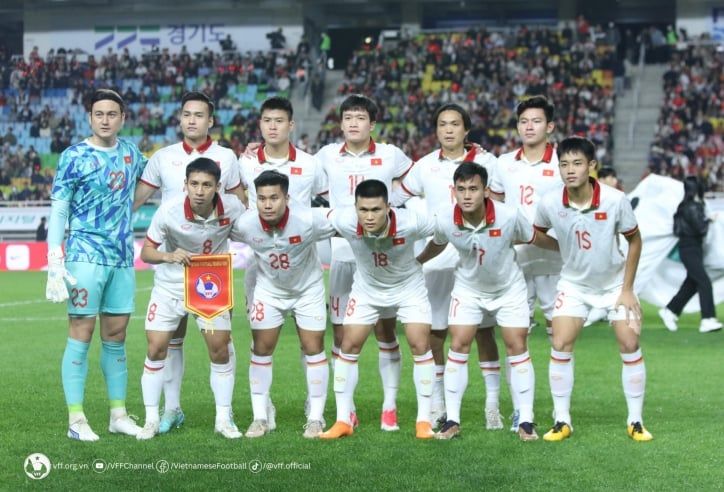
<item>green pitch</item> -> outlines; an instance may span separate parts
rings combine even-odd
[[[724,333],[698,334],[698,316],[683,315],[678,333],[669,333],[660,322],[652,306],[644,306],[645,320],[642,342],[648,373],[645,423],[656,439],[649,443],[634,443],[625,434],[626,409],[620,382],[621,362],[613,335],[603,322],[586,329],[576,348],[576,383],[572,405],[575,432],[572,438],[562,443],[523,443],[510,431],[485,431],[483,420],[483,383],[475,363],[470,363],[470,381],[463,405],[463,435],[457,440],[419,442],[414,439],[415,399],[411,373],[412,361],[403,339],[403,376],[398,404],[401,431],[387,434],[379,431],[379,413],[382,399],[374,340],[368,341],[360,361],[361,380],[355,397],[361,426],[353,437],[334,442],[307,441],[301,436],[306,385],[301,370],[296,334],[286,326],[275,357],[272,396],[277,409],[278,430],[265,438],[228,441],[213,433],[214,409],[206,350],[200,335],[190,325],[186,343],[186,373],[181,400],[188,420],[179,431],[144,442],[109,434],[105,388],[98,361],[99,345],[97,333],[91,347],[85,409],[91,424],[102,440],[96,443],[80,443],[66,438],[67,419],[60,377],[60,364],[67,334],[64,306],[43,301],[45,273],[2,273],[0,277],[0,323],[3,385],[0,403],[0,490],[45,487],[82,490],[257,489],[322,490],[334,488],[395,490],[560,489],[655,490],[719,489],[724,481],[724,470],[721,465],[723,391],[722,360]],[[143,318],[152,283],[151,272],[138,274],[137,312],[130,324],[127,340],[129,376],[128,410],[144,419],[140,380],[145,353]],[[233,329],[238,361],[234,406],[236,423],[244,431],[252,419],[248,387],[249,329],[241,315],[243,275],[238,271],[236,281],[238,306]],[[535,329],[529,344],[537,374],[535,411],[540,435],[548,429],[552,407],[547,378],[549,346],[543,329]],[[35,483],[24,474],[25,457],[36,452],[45,454],[55,466],[47,477]],[[509,425],[510,399],[504,381],[500,407]],[[334,396],[331,387],[325,416],[329,425],[335,418]]]

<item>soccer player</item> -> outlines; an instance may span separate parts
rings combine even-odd
[[[305,360],[309,407],[308,418],[303,436],[316,439],[323,430],[323,416],[329,376],[329,368],[324,350],[324,334],[326,326],[326,308],[323,275],[316,248],[317,241],[333,236],[336,232],[321,211],[293,204],[289,195],[290,177],[275,170],[265,170],[254,181],[257,213],[248,213],[239,218],[234,225],[232,239],[246,243],[252,248],[259,269],[248,314],[252,330],[253,341],[249,372],[253,420],[245,435],[250,438],[261,437],[270,431],[268,409],[269,392],[272,381],[272,360],[285,316],[290,312],[298,327],[298,333]]]
[[[557,194],[562,187],[555,148],[548,140],[554,129],[554,107],[545,96],[533,96],[521,102],[516,108],[517,118],[517,130],[522,142],[522,147],[498,157],[496,168],[491,177],[489,185],[492,198],[504,201],[519,208],[528,220],[533,223],[537,206],[542,198],[550,193]],[[559,253],[523,244],[515,247],[518,264],[522,267],[528,289],[528,299],[530,311],[530,327],[534,326],[533,317],[537,297],[546,320],[546,331],[550,338],[552,331],[552,312],[561,265],[561,257]],[[518,421],[517,405],[513,395],[514,408],[511,431],[517,431]],[[510,385],[509,377],[512,368],[507,367],[506,376]]]
[[[163,374],[168,348],[181,319],[188,316],[184,306],[184,265],[189,265],[191,256],[195,255],[224,253],[228,251],[228,240],[234,221],[244,212],[244,207],[235,196],[219,194],[221,171],[215,161],[206,157],[198,157],[186,166],[185,196],[178,196],[164,202],[154,215],[141,252],[141,260],[157,266],[154,276],[154,285],[147,310],[145,324],[148,346],[141,383],[146,414],[145,426],[137,436],[139,440],[150,439],[160,432],[159,403],[165,379]],[[216,404],[215,431],[230,439],[242,437],[232,418],[231,406],[235,377],[229,352],[231,325],[230,311],[209,320],[194,315],[207,345],[210,358],[210,382]],[[162,244],[166,246],[165,251],[158,249]]]
[[[330,219],[337,232],[348,241],[358,266],[344,314],[344,333],[338,360],[335,365],[334,387],[337,410],[337,422],[319,437],[323,439],[334,439],[354,434],[351,416],[353,396],[359,377],[357,362],[364,342],[382,315],[397,316],[403,324],[414,361],[413,377],[417,394],[418,410],[416,422],[416,438],[428,439],[434,436],[430,419],[433,367],[433,359],[429,342],[431,316],[430,307],[421,266],[414,258],[414,242],[427,237],[433,232],[433,222],[408,210],[393,210],[389,207],[387,186],[381,180],[368,179],[355,186],[355,207],[331,210]]]
[[[549,194],[542,198],[537,211],[534,227],[543,232],[553,229],[559,241],[563,264],[553,314],[553,331],[549,378],[554,407],[554,427],[543,436],[546,441],[560,441],[569,437],[573,430],[570,409],[570,403],[574,379],[574,345],[590,309],[597,308],[606,309],[619,345],[623,363],[622,374],[623,390],[628,408],[627,433],[635,441],[649,441],[653,436],[643,427],[642,412],[645,392],[646,370],[639,342],[641,326],[641,308],[633,289],[642,243],[636,220],[629,202],[623,193],[611,187],[601,185],[588,174],[596,167],[595,148],[588,138],[570,137],[560,142],[557,150],[561,177],[565,185],[563,192]],[[623,234],[629,245],[627,255],[623,255],[619,247],[619,234]]]
[[[288,176],[289,199],[294,206],[310,207],[313,197],[326,190],[326,177],[320,163],[315,157],[296,147],[291,143],[291,134],[294,130],[293,107],[288,99],[280,97],[272,97],[263,102],[261,107],[259,125],[264,142],[251,154],[243,154],[239,160],[242,184],[247,193],[249,208],[255,211],[257,204],[254,181],[260,174],[268,170],[275,170]],[[247,312],[252,304],[258,269],[256,263],[252,262],[246,270],[244,279],[247,308]],[[275,415],[276,411],[270,396],[267,409],[267,424],[270,431],[276,428]],[[308,365],[302,349],[302,362],[305,372]],[[307,404],[304,409],[308,413],[309,408]]]
[[[440,439],[450,439],[460,433],[460,409],[468,378],[467,360],[472,342],[481,323],[488,318],[500,325],[508,357],[507,362],[512,369],[512,387],[519,405],[521,420],[518,434],[523,441],[538,440],[533,423],[533,408],[535,381],[533,367],[527,347],[528,321],[527,289],[521,269],[515,262],[514,242],[522,242],[552,249],[557,247],[555,240],[543,234],[538,235],[519,209],[486,199],[487,170],[476,163],[463,163],[455,170],[453,178],[456,203],[440,210],[436,216],[436,231],[432,240],[417,259],[423,263],[440,253],[450,244],[458,251],[460,259],[455,270],[455,283],[452,291],[448,322],[451,334],[451,342],[445,372],[445,397],[448,420],[435,436]]]
[[[68,438],[84,441],[95,441],[100,438],[90,427],[83,410],[84,392],[88,369],[87,356],[97,317],[100,321],[101,351],[101,367],[106,382],[110,404],[109,432],[135,436],[140,429],[129,417],[126,410],[127,372],[125,337],[130,314],[134,312],[135,274],[133,266],[134,254],[131,220],[134,190],[146,164],[146,159],[134,144],[117,136],[125,121],[125,107],[122,98],[113,90],[99,89],[91,97],[88,116],[92,131],[91,137],[66,149],[61,155],[53,186],[48,238],[48,279],[45,297],[54,302],[68,301],[69,334],[62,362],[62,382],[69,413]],[[67,222],[70,230],[64,253],[62,246]],[[69,293],[66,281],[73,287]]]
[[[339,107],[344,142],[326,145],[316,155],[323,167],[329,186],[327,193],[331,208],[352,207],[355,203],[355,191],[357,186],[366,179],[380,180],[388,190],[392,188],[392,181],[404,175],[410,169],[411,161],[400,149],[392,145],[377,143],[371,137],[377,117],[378,108],[375,102],[363,95],[349,95]],[[379,351],[379,370],[382,380],[384,396],[381,417],[381,429],[387,431],[398,431],[396,401],[399,386],[401,365],[399,346],[396,336],[396,320],[388,313],[381,313],[381,321],[375,328]],[[334,330],[333,361],[338,357],[343,333],[342,325],[356,267],[355,258],[347,241],[343,238],[333,238],[331,243],[332,249],[332,259],[330,267],[329,296],[330,315]],[[352,404],[352,423],[357,424],[356,413]]]
[[[183,140],[159,150],[152,156],[137,188],[134,204],[134,208],[140,207],[155,191],[160,189],[162,203],[174,198],[186,196],[184,189],[186,165],[202,156],[213,160],[221,169],[221,189],[226,193],[234,194],[245,203],[246,198],[243,192],[236,157],[232,150],[219,145],[210,138],[208,132],[214,123],[214,104],[206,94],[195,90],[182,95],[179,118]],[[165,433],[183,424],[185,417],[180,404],[180,397],[184,368],[183,342],[186,332],[187,318],[184,314],[180,319],[178,328],[170,342],[164,372],[164,384],[165,408],[158,432]],[[235,369],[235,353],[233,342],[229,343],[232,365]]]
[[[401,186],[392,192],[391,205],[400,206],[413,196],[424,197],[429,218],[438,210],[455,204],[456,196],[453,184],[453,175],[462,163],[475,162],[485,167],[489,174],[494,170],[496,158],[478,147],[467,144],[466,139],[471,127],[470,115],[459,104],[449,103],[438,108],[433,117],[437,137],[441,147],[418,160],[401,181]],[[454,280],[454,272],[460,256],[451,244],[444,252],[424,264],[423,269],[432,310],[431,348],[435,362],[435,378],[432,401],[432,418],[434,427],[446,422],[443,377],[445,368],[444,345],[447,334],[448,315]],[[500,363],[492,326],[482,328],[478,336],[479,364],[486,387],[485,417],[487,429],[503,429],[499,406],[500,380]]]

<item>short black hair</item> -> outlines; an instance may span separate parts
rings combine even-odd
[[[542,95],[536,95],[523,100],[516,108],[516,113],[519,118],[526,109],[537,108],[543,110],[548,123],[552,122],[553,120],[555,108],[553,104],[549,101],[547,97]]]
[[[355,190],[355,202],[360,198],[376,198],[381,197],[386,204],[388,201],[388,190],[385,184],[381,181],[373,179],[369,179],[358,184]]]
[[[282,110],[286,112],[290,121],[292,120],[293,116],[293,108],[291,103],[289,99],[283,97],[275,96],[267,99],[263,102],[260,108],[260,114],[262,114],[267,110]]]
[[[186,179],[188,179],[191,173],[198,172],[202,172],[211,175],[215,178],[216,184],[221,180],[221,170],[219,165],[212,159],[205,157],[199,157],[187,164],[186,171]]]
[[[557,151],[557,155],[560,161],[561,156],[567,153],[575,152],[583,154],[589,162],[595,159],[596,151],[595,146],[592,141],[587,138],[578,136],[572,136],[564,139],[558,144]]]
[[[609,166],[606,166],[601,168],[598,172],[598,178],[600,179],[612,176],[615,178],[617,177],[617,174],[614,168]]]
[[[439,117],[442,112],[447,111],[453,111],[457,112],[461,115],[463,122],[465,130],[468,131],[470,130],[472,125],[470,116],[468,112],[461,106],[457,104],[453,103],[449,103],[441,106],[434,113],[432,121],[433,127],[437,127]]]
[[[473,162],[464,162],[456,168],[453,177],[453,183],[457,183],[459,181],[470,181],[475,175],[479,176],[484,187],[487,186],[488,173],[485,167]]]
[[[209,113],[209,117],[213,116],[214,112],[215,106],[212,100],[204,93],[200,91],[189,91],[184,94],[181,99],[181,107],[182,111],[186,103],[190,101],[200,101],[206,103],[208,107]]]
[[[268,186],[279,186],[284,194],[288,194],[289,184],[289,177],[286,175],[275,170],[265,170],[254,180],[255,189],[257,190],[261,187]]]
[[[342,103],[339,110],[340,118],[345,111],[360,110],[367,112],[371,122],[376,122],[378,111],[378,106],[372,99],[360,94],[354,94],[347,97]]]
[[[120,107],[121,113],[125,113],[125,104],[122,98],[116,91],[109,89],[97,89],[93,94],[91,98],[89,108],[88,106],[88,111],[91,112],[94,105],[97,102],[105,100],[110,100],[116,102]]]

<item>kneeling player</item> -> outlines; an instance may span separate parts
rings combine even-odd
[[[259,271],[254,290],[248,294],[250,301],[249,316],[253,339],[249,378],[254,419],[246,433],[246,437],[261,437],[270,431],[267,410],[267,402],[272,380],[272,358],[286,314],[291,313],[296,321],[301,346],[305,356],[309,411],[304,437],[317,438],[323,429],[323,415],[327,392],[329,369],[324,350],[324,331],[326,327],[326,309],[323,276],[316,248],[316,241],[334,236],[336,232],[321,211],[299,206],[289,207],[289,177],[277,171],[269,170],[261,173],[254,181],[258,213],[250,212],[240,217],[233,226],[232,239],[247,243],[254,252]]]
[[[388,203],[388,192],[384,183],[377,180],[365,180],[355,188],[355,207],[333,210],[330,214],[331,223],[349,243],[357,263],[357,268],[345,313],[343,336],[340,354],[335,366],[334,388],[337,408],[337,422],[319,437],[325,439],[334,439],[353,434],[353,427],[350,417],[351,407],[359,373],[357,363],[362,346],[382,314],[395,310],[398,318],[403,323],[414,361],[413,377],[416,389],[418,406],[416,438],[426,439],[434,437],[430,420],[433,373],[433,359],[429,342],[431,312],[421,266],[414,258],[414,242],[433,233],[433,223],[407,210],[391,210]]]
[[[188,314],[184,307],[184,265],[188,265],[192,255],[224,253],[228,251],[228,239],[234,222],[245,210],[240,201],[231,195],[219,195],[220,167],[212,160],[201,156],[187,165],[185,187],[188,194],[170,200],[162,204],[153,217],[141,254],[142,261],[159,265],[154,276],[154,282],[145,323],[148,345],[148,350],[141,382],[146,414],[145,426],[137,436],[139,440],[150,439],[159,432],[159,402],[164,383],[163,370],[169,343],[181,319]],[[205,339],[211,361],[210,381],[216,404],[215,431],[230,439],[240,438],[241,434],[232,419],[231,405],[235,378],[228,350],[231,328],[230,312],[228,311],[210,320],[196,317],[197,324]],[[157,250],[162,243],[166,244],[167,253]]]
[[[456,205],[441,210],[436,217],[436,232],[432,240],[418,258],[423,263],[443,251],[449,241],[459,253],[460,260],[455,271],[455,284],[452,292],[448,323],[451,335],[451,343],[444,378],[447,421],[435,436],[440,439],[450,439],[459,433],[461,404],[468,380],[467,362],[471,345],[481,321],[494,319],[501,328],[508,358],[507,362],[512,367],[511,384],[520,412],[519,437],[525,441],[538,439],[533,422],[533,409],[535,380],[533,367],[527,347],[529,317],[526,284],[521,270],[515,261],[513,244],[522,242],[550,249],[558,248],[555,240],[543,234],[536,234],[532,226],[518,210],[486,198],[487,170],[476,163],[463,163],[456,169],[453,177]]]
[[[540,203],[535,220],[536,228],[543,231],[553,228],[559,240],[563,263],[553,315],[553,331],[549,378],[554,405],[554,427],[543,436],[546,441],[558,441],[568,438],[572,432],[570,402],[574,379],[573,347],[590,309],[606,309],[618,342],[623,363],[622,374],[623,389],[628,408],[627,433],[635,441],[649,441],[653,436],[642,426],[642,412],[645,389],[646,371],[639,343],[641,324],[641,308],[633,289],[642,243],[636,220],[629,202],[623,193],[608,186],[602,186],[588,174],[596,168],[595,146],[587,138],[571,137],[562,141],[557,148],[561,177],[565,185],[562,194],[548,194]],[[625,258],[619,247],[619,234],[623,234],[629,245]]]

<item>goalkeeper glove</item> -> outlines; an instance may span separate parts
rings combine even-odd
[[[51,247],[48,253],[48,277],[46,287],[46,298],[52,302],[57,303],[63,302],[67,300],[69,296],[68,289],[66,285],[66,280],[71,286],[77,283],[76,279],[65,269],[64,262],[64,255],[61,247]]]

